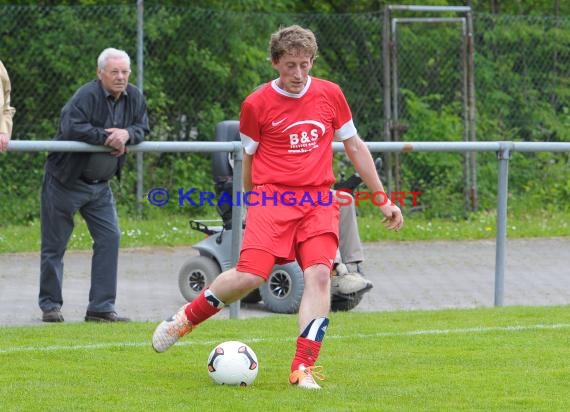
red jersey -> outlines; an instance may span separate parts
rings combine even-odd
[[[328,81],[309,76],[305,87],[300,94],[289,93],[279,88],[275,80],[265,84],[247,97],[242,105],[240,117],[240,135],[246,154],[253,155],[252,172],[252,184],[257,185],[269,183],[293,187],[314,187],[331,186],[335,180],[332,168],[332,139],[341,141],[354,136],[357,132],[352,120],[351,112],[345,97],[339,86]]]

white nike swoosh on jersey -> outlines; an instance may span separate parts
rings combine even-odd
[[[277,126],[286,120],[288,118],[283,118],[285,119],[282,119],[278,121],[274,121],[272,122],[272,126]]]

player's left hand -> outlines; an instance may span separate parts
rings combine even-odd
[[[399,207],[394,204],[390,205],[388,204],[380,207],[382,213],[383,213],[384,217],[382,221],[386,228],[390,230],[398,231],[402,228],[404,223],[404,219],[401,211]]]

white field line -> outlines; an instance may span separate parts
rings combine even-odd
[[[369,334],[333,335],[327,335],[326,339],[375,338],[435,335],[463,334],[493,332],[514,332],[523,331],[542,330],[565,329],[570,328],[570,324],[548,324],[520,325],[489,327],[460,328],[454,329],[433,329],[397,332],[381,332]],[[6,348],[0,348],[0,355],[23,352],[40,352],[61,351],[84,350],[91,350],[128,347],[146,347],[151,348],[151,336],[147,342],[115,342],[80,345],[29,346]],[[220,341],[199,341],[188,339],[177,342],[176,346],[211,346],[216,345]],[[265,338],[251,338],[242,340],[246,343],[251,342],[269,342],[274,340]]]

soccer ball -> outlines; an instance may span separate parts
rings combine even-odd
[[[211,352],[208,359],[208,372],[213,381],[218,384],[247,386],[253,384],[258,372],[258,361],[255,352],[247,345],[238,341],[227,341],[217,345]]]

